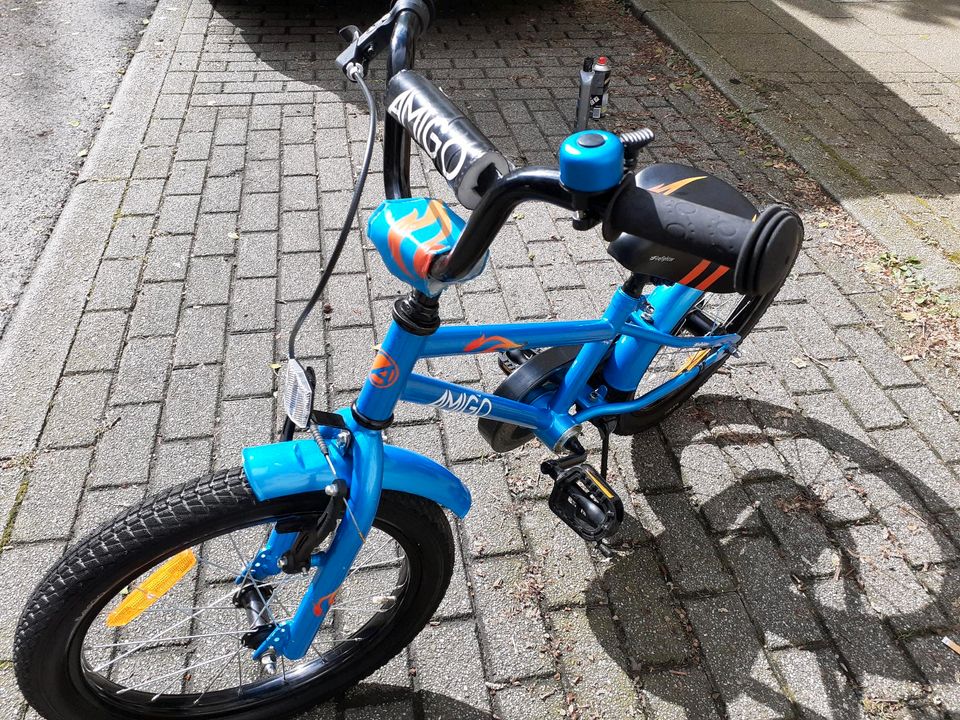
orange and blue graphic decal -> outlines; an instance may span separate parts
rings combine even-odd
[[[320,598],[313,606],[313,612],[316,617],[320,617],[329,611],[336,596],[337,590],[334,591]]]
[[[729,267],[705,260],[701,260],[686,276],[679,280],[679,284],[695,288],[696,290],[705,291],[714,285],[714,283],[727,273],[730,269]]]
[[[488,336],[482,334],[464,346],[463,352],[468,353],[485,353],[520,348],[523,346],[504,337],[495,335]]]
[[[444,285],[428,278],[430,266],[437,257],[450,251],[465,227],[465,222],[440,200],[425,198],[404,198],[384,201],[371,217],[368,226],[368,235],[386,264],[389,271],[400,280],[429,295],[437,295]]]
[[[665,195],[670,195],[684,187],[696,181],[704,179],[708,176],[702,175],[682,179],[667,183],[660,183],[651,187],[647,188],[650,192],[654,192]]]
[[[396,362],[385,351],[381,350],[377,353],[369,374],[369,379],[372,385],[379,389],[385,389],[394,385],[399,378],[399,369]]]

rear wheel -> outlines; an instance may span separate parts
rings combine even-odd
[[[735,333],[745,338],[771,305],[781,288],[777,287],[765,295],[750,297],[734,294],[707,293],[689,310],[672,333],[677,336],[705,336]],[[621,435],[633,435],[661,422],[691,396],[722,366],[724,360],[702,370],[688,382],[642,410],[618,416],[614,432]],[[677,374],[700,364],[706,356],[705,352],[663,347],[655,357],[643,379],[634,393],[608,399],[619,401],[641,396],[666,382]]]
[[[173,718],[252,720],[287,717],[343,691],[385,664],[417,635],[444,597],[453,567],[453,537],[442,510],[433,503],[402,493],[384,492],[373,527],[308,654],[301,661],[277,660],[275,672],[252,660],[242,636],[251,629],[247,613],[233,604],[236,584],[278,520],[288,526],[315,521],[329,499],[319,493],[258,502],[241,470],[232,470],[179,488],[147,502],[92,534],[69,552],[38,586],[23,612],[15,638],[14,660],[18,681],[27,700],[48,720],[165,720]],[[291,618],[312,575],[282,574],[253,588],[267,603],[261,615],[276,623]],[[156,601],[127,623],[117,621],[125,599],[142,593],[161,568],[186,557],[185,571],[167,591],[149,595]]]

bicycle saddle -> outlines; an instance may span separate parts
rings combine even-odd
[[[611,201],[603,225],[604,238],[609,242],[608,253],[630,271],[712,292],[765,295],[783,282],[795,262],[803,237],[802,223],[796,213],[784,206],[774,205],[761,212],[741,193],[719,178],[693,167],[664,163],[650,165],[636,175],[628,175]]]

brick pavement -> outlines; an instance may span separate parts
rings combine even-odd
[[[715,0],[707,3],[682,0],[630,0],[652,24],[692,57],[753,120],[769,130],[788,151],[891,251],[903,257],[919,257],[925,277],[955,292],[960,288],[960,10],[955,2],[860,2],[856,0]]]
[[[811,234],[794,276],[735,362],[660,429],[614,442],[613,475],[630,513],[614,560],[599,559],[548,511],[536,447],[492,458],[467,417],[406,408],[388,437],[448,464],[471,486],[477,505],[458,529],[458,569],[437,618],[401,657],[363,686],[309,718],[731,718],[960,718],[960,661],[937,641],[960,624],[959,399],[924,363],[903,363],[880,299],[834,249],[839,213],[822,199],[814,204],[802,174],[758,139],[685,61],[617,5],[573,3],[450,9],[421,46],[421,64],[516,162],[549,162],[570,121],[577,59],[602,47],[618,67],[611,125],[647,124],[658,132],[653,158],[699,163],[764,200],[770,193],[801,205]],[[342,216],[348,176],[358,162],[366,119],[330,61],[338,46],[332,28],[375,15],[381,3],[362,4],[347,14],[332,3],[172,1],[160,6],[66,217],[85,229],[82,246],[33,284],[0,350],[7,393],[0,393],[3,418],[0,500],[9,516],[0,563],[0,660],[8,660],[14,619],[38,575],[78,533],[149,492],[198,473],[236,464],[239,447],[268,440],[278,420],[271,363],[282,358],[286,334],[311,289]],[[458,322],[596,315],[621,277],[595,233],[575,234],[559,213],[529,205],[519,209],[494,248],[492,266],[480,279],[443,297],[443,317]],[[301,352],[315,358],[331,403],[347,402],[361,382],[399,288],[364,241],[349,244],[327,298],[332,312],[314,317],[301,336]],[[443,377],[492,389],[501,377],[492,357],[428,362]],[[0,716],[22,717],[11,668],[0,664]],[[48,279],[83,270],[52,304],[31,301]],[[449,190],[415,163],[417,190],[450,199]],[[378,203],[380,174],[372,176],[364,213]]]

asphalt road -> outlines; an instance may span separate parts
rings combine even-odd
[[[131,49],[137,46],[143,18],[149,17],[156,3],[143,0],[0,0],[0,331],[2,335],[25,283],[59,214],[81,163],[80,153],[89,146],[126,67]]]

